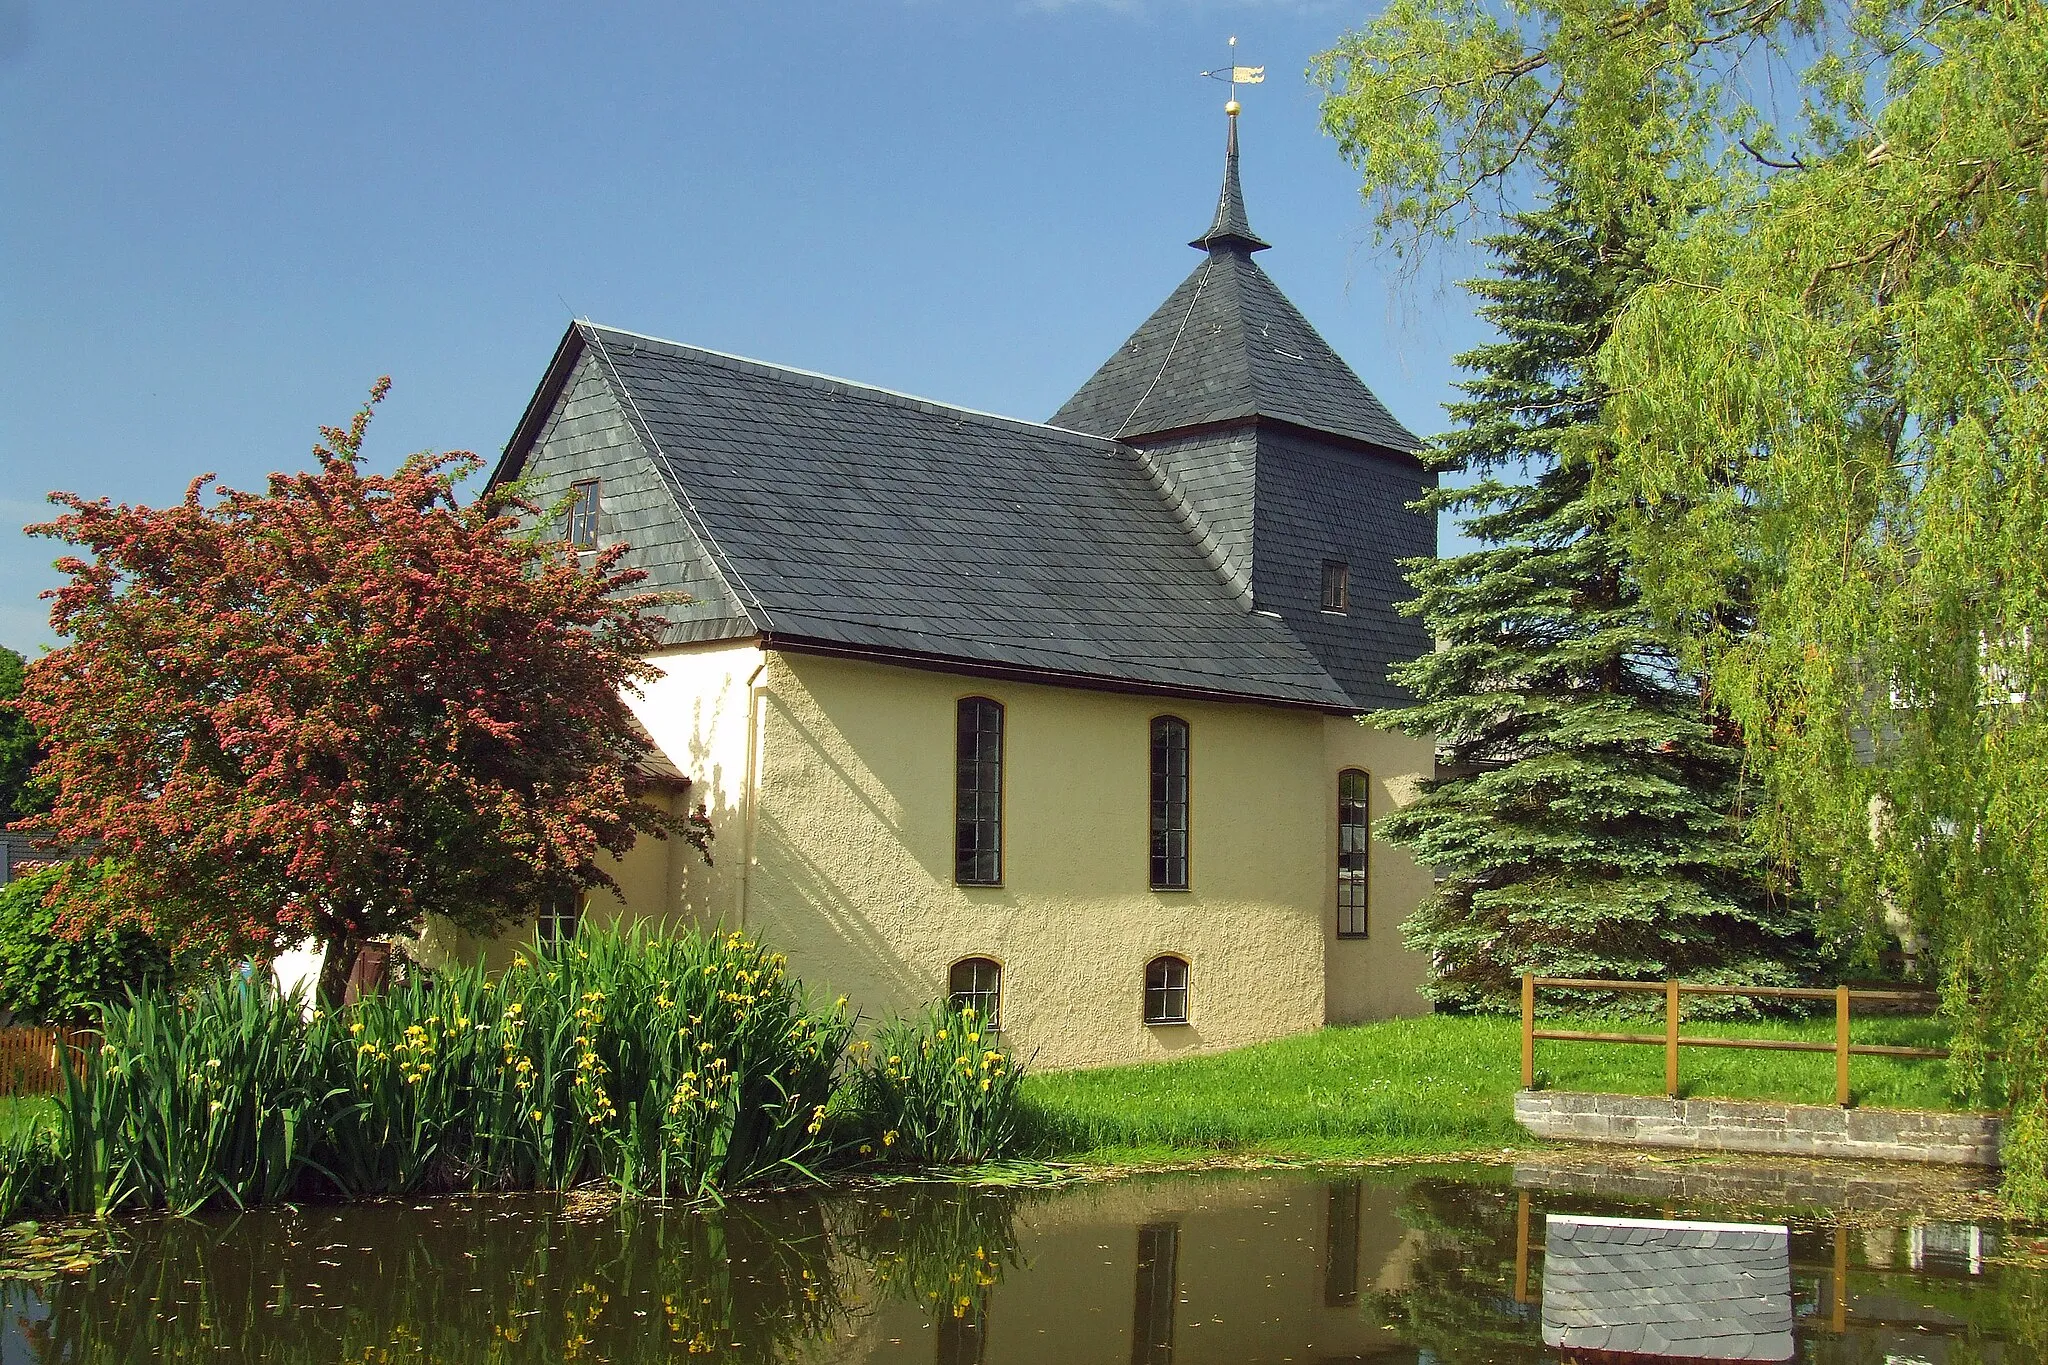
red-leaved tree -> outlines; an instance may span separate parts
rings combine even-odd
[[[642,833],[706,843],[702,817],[679,817],[648,801],[647,746],[621,695],[652,672],[641,656],[661,639],[655,598],[630,591],[645,575],[617,567],[624,546],[608,547],[587,565],[520,521],[539,510],[511,498],[461,503],[455,487],[481,464],[473,454],[414,455],[392,476],[364,473],[358,452],[383,379],[347,430],[323,426],[316,472],[273,475],[264,494],[208,489],[212,475],[194,480],[181,504],[159,510],[53,493],[65,514],[28,530],[80,548],[57,564],[70,581],[52,592],[52,625],[68,641],[30,666],[20,707],[47,739],[43,773],[56,795],[39,827],[61,842],[97,847],[104,874],[55,889],[70,928],[131,923],[177,949],[221,960],[268,956],[310,940],[326,947],[320,992],[337,999],[364,941],[417,931],[430,913],[484,935],[499,932],[550,899],[609,882],[598,855],[624,852]]]

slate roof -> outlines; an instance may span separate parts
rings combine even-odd
[[[1398,452],[1413,453],[1423,444],[1389,411],[1250,257],[1268,245],[1250,231],[1239,186],[1236,123],[1232,118],[1224,181],[1213,223],[1192,245],[1207,252],[1206,258],[1052,418],[1053,425],[1121,440],[1234,420],[1266,417]]]
[[[1221,698],[1272,701],[1349,712],[1357,708],[1281,620],[1245,610],[1129,447],[1073,432],[977,412],[586,323],[573,325],[550,373],[566,373],[583,347],[594,351],[647,449],[668,473],[682,514],[706,546],[738,605],[770,645],[831,650]],[[524,452],[516,435],[492,481],[517,477]]]
[[[1542,1301],[1543,1339],[1548,1346],[1657,1359],[1702,1359],[1722,1361],[1788,1361],[1794,1356],[1788,1234],[1787,1227],[1583,1217],[1553,1214],[1547,1217]]]

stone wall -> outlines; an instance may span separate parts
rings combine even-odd
[[[1999,1165],[2000,1123],[1995,1116],[1800,1105],[1712,1099],[1693,1100],[1564,1091],[1521,1091],[1515,1098],[1515,1120],[1537,1137],[1614,1144],[1992,1167]]]

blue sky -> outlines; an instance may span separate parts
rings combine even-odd
[[[1270,79],[1243,94],[1244,182],[1253,226],[1277,247],[1260,261],[1399,417],[1423,434],[1441,430],[1454,353],[1480,338],[1464,298],[1437,270],[1409,279],[1372,243],[1352,174],[1318,130],[1307,60],[1372,9],[1346,5],[1170,0],[853,0],[749,3],[119,4],[0,0],[0,642],[27,651],[51,641],[42,602],[55,546],[19,535],[51,488],[161,505],[206,470],[239,487],[306,463],[317,423],[344,421],[379,374],[395,381],[371,434],[370,457],[386,468],[417,448],[499,451],[571,315],[1025,418],[1050,414],[1197,262],[1183,243],[1206,224],[1221,167],[1224,87],[1194,74],[1224,62],[1228,34]]]

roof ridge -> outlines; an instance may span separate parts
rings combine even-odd
[[[1188,498],[1170,471],[1153,459],[1142,446],[1127,446],[1156,492],[1242,610],[1251,612],[1254,600],[1248,571],[1232,561],[1220,538],[1208,525],[1197,506]]]
[[[772,618],[761,598],[735,565],[727,547],[714,535],[678,476],[652,425],[640,407],[638,400],[614,363],[597,326],[579,319],[574,326],[590,332],[603,372],[601,377],[621,398],[631,426],[637,427],[635,439],[641,441],[671,499],[705,550],[707,562],[731,600],[738,606],[756,630],[772,628]],[[744,590],[745,596],[733,590],[735,581]]]
[[[738,366],[750,367],[763,372],[819,381],[856,393],[874,395],[936,414],[955,414],[1022,428],[1051,431],[1110,447],[1122,447],[1122,441],[1052,424],[967,407],[821,372],[785,365],[584,320],[577,325],[592,330],[652,343]]]

